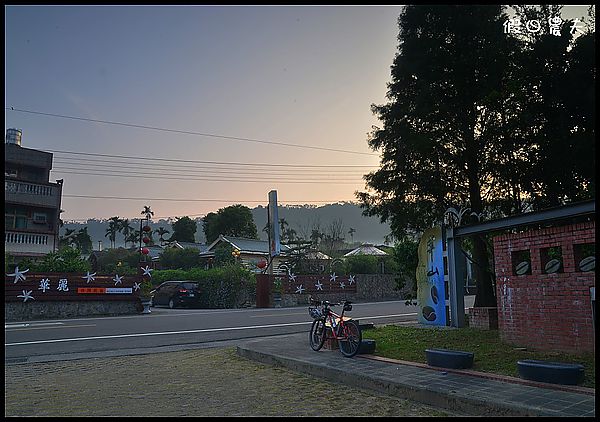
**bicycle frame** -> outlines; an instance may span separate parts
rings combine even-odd
[[[331,323],[331,318],[336,318],[336,321],[340,321],[338,323],[339,327],[338,331],[342,334],[345,325],[345,321],[343,318],[345,310],[344,312],[343,308],[341,314],[336,313],[328,307],[326,307],[327,313],[325,317],[326,322],[330,322],[331,330],[325,330],[325,339],[333,339],[337,340],[345,338],[343,336],[337,336],[334,327]],[[331,337],[327,335],[327,331],[331,331],[332,336]]]

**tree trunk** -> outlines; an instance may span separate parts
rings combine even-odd
[[[491,272],[489,266],[489,260],[485,240],[483,234],[472,235],[473,245],[473,272],[477,288],[474,307],[495,307],[497,306],[494,288],[492,282]],[[479,168],[476,149],[472,148],[468,150],[467,159],[467,174],[469,185],[469,198],[472,212],[478,214],[483,211],[483,201],[481,195],[481,190],[479,180]],[[476,139],[473,137],[468,140],[467,145],[475,145]]]
[[[497,307],[496,297],[489,267],[489,261],[484,235],[473,235],[473,271],[477,289],[475,298],[474,307]]]

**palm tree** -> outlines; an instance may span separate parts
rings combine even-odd
[[[120,221],[121,221],[118,216],[114,216],[116,217],[111,217],[109,220],[109,225],[107,229],[106,230],[105,237],[108,237],[111,243],[111,248],[115,248],[116,235],[120,230],[120,225],[121,227]]]
[[[159,235],[161,244],[165,243],[164,242],[163,236],[166,234],[170,233],[170,231],[162,227],[160,227],[157,229],[153,231]]]
[[[155,215],[154,214],[153,210],[152,212],[150,206],[144,206],[144,208],[141,213],[141,215],[145,215],[146,219],[149,220],[151,216]]]
[[[124,237],[125,245],[127,244],[129,235],[133,232],[134,229],[130,224],[128,219],[122,219],[120,222],[120,231],[123,235]],[[135,244],[135,240],[132,242],[134,247]]]
[[[140,236],[140,231],[135,229],[133,229],[128,235],[125,239],[125,242],[131,242],[133,247],[135,247],[136,243],[139,242]]]
[[[352,244],[353,242],[353,234],[357,231],[353,228],[350,228],[348,232],[349,235],[350,233]]]

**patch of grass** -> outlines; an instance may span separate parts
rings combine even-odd
[[[517,346],[503,343],[500,339],[498,330],[484,330],[466,327],[462,328],[410,327],[389,325],[363,331],[363,338],[374,339],[376,343],[375,355],[395,359],[422,363],[426,363],[425,348],[438,348],[474,352],[473,370],[509,376],[518,377],[517,361],[525,359],[532,359],[582,364],[585,369],[585,377],[582,386],[591,388],[595,388],[595,357],[593,353],[577,355],[526,350],[518,350]]]

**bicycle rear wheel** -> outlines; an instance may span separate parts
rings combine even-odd
[[[317,351],[321,349],[325,341],[326,333],[325,321],[322,319],[315,319],[312,324],[309,335],[309,340],[311,348],[315,351]]]
[[[343,338],[338,338],[338,342],[339,348],[342,354],[346,357],[353,357],[358,353],[362,339],[362,334],[358,325],[355,321],[345,321],[342,331],[341,336]]]

